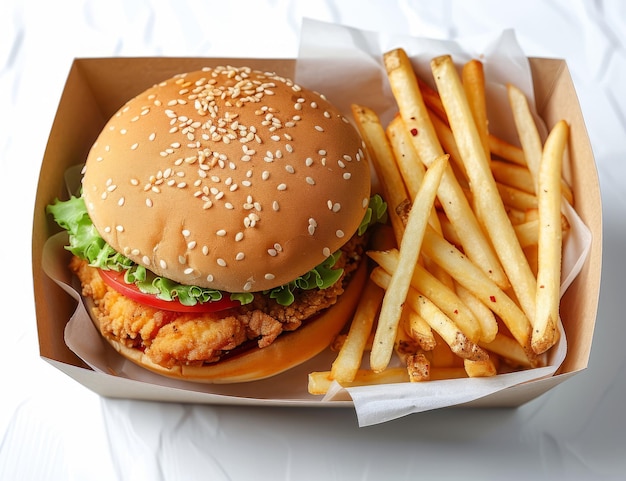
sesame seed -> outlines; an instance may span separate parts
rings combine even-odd
[[[351,177],[351,173],[347,172],[343,174],[343,177],[345,180],[349,180]]]
[[[190,267],[186,268],[183,272],[187,275],[191,275],[194,271],[194,269]]]
[[[328,247],[324,247],[322,252],[325,257],[329,257],[331,254],[331,252],[329,248]]]
[[[267,251],[269,255],[274,257],[277,256],[278,252],[277,253],[276,249],[271,248],[267,250]]]
[[[339,238],[343,238],[345,235],[345,233],[341,230],[337,230],[336,232],[336,236]]]
[[[140,185],[139,184],[139,180],[135,178],[131,178],[130,181],[131,185],[136,186]]]
[[[116,227],[116,231],[122,233],[120,232],[124,232],[124,227],[121,225],[117,225]]]
[[[278,201],[274,200],[272,204],[272,209],[275,211],[279,211],[279,205]]]
[[[269,171],[263,171],[262,174],[262,178],[263,180],[267,180],[270,176],[270,175]]]
[[[322,127],[318,125],[317,125],[313,128],[316,128],[314,129],[320,132],[324,132],[324,131],[323,127]]]
[[[192,241],[187,244],[188,249],[191,250],[195,248],[197,244],[196,241]]]
[[[125,198],[124,197],[120,197],[119,201],[118,199],[118,204],[119,206],[123,206],[125,202]]]
[[[204,245],[202,248],[202,252],[204,256],[208,255],[209,251],[209,250],[208,246]]]
[[[178,260],[181,265],[185,265],[187,261],[186,257],[182,255],[179,255],[178,258]]]
[[[106,226],[104,230],[106,234],[107,233],[110,233],[112,229],[111,228],[110,226]]]
[[[245,258],[245,254],[242,252],[238,252],[235,258],[238,261],[240,261],[244,259]]]
[[[190,231],[186,229],[183,229],[181,232],[184,237],[189,237],[190,235]]]
[[[239,242],[240,241],[244,238],[244,236],[243,232],[238,232],[235,236],[235,241]]]
[[[167,264],[165,260],[160,260],[159,264],[162,269],[167,269]]]
[[[313,164],[313,159],[309,157],[305,160],[305,164],[308,168],[309,167]]]
[[[277,190],[281,191],[285,191],[287,189],[287,185],[283,183],[282,183],[277,186]]]
[[[264,276],[265,279],[268,280],[273,280],[275,277],[275,275],[270,273],[266,273]]]
[[[213,282],[214,278],[214,276],[210,274],[206,276],[206,278],[208,282]]]
[[[311,185],[315,185],[315,180],[312,178],[307,176],[305,179],[308,184]]]
[[[288,164],[289,165],[285,165],[285,169],[288,173],[293,174],[295,173],[295,170],[293,166]]]
[[[150,265],[150,258],[147,256],[143,256],[142,258],[142,262],[146,265]]]
[[[218,265],[222,267],[226,267],[227,264],[225,260],[221,258],[218,258],[216,261]]]
[[[362,207],[365,208],[369,205],[369,199],[367,198],[363,198],[362,203]]]
[[[226,230],[222,229],[221,229],[217,231],[216,234],[217,235],[221,237],[226,236]]]
[[[244,291],[248,291],[252,289],[252,282],[250,281],[248,281],[244,284],[243,289]]]

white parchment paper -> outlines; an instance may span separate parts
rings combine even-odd
[[[566,339],[561,327],[561,342],[550,351],[547,367],[488,378],[438,381],[362,387],[345,389],[335,383],[325,398],[313,397],[307,393],[307,373],[316,370],[328,370],[334,357],[333,353],[325,352],[303,365],[271,379],[235,385],[212,385],[179,381],[154,374],[123,359],[101,338],[80,299],[67,268],[67,253],[63,251],[64,238],[62,233],[50,239],[45,247],[43,260],[45,272],[80,302],[77,310],[68,322],[65,333],[65,343],[95,371],[148,383],[206,393],[207,401],[279,405],[317,402],[326,405],[337,405],[348,396],[352,399],[361,426],[384,422],[412,413],[465,403],[517,384],[552,376],[565,357]],[[507,31],[486,37],[448,41],[379,34],[312,20],[304,20],[300,52],[296,67],[296,80],[304,86],[322,92],[350,118],[350,103],[360,103],[374,109],[385,123],[396,113],[396,107],[387,83],[381,55],[392,48],[403,47],[413,60],[416,70],[423,79],[429,79],[428,64],[432,56],[447,53],[460,63],[476,57],[483,61],[488,85],[488,102],[493,107],[489,112],[491,130],[512,143],[517,143],[511,119],[506,108],[505,84],[512,81],[534,102],[530,72],[527,60],[517,43],[513,31]],[[565,212],[572,227],[566,238],[563,264],[562,293],[582,268],[591,243],[591,234],[573,210],[566,208]]]

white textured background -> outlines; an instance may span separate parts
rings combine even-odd
[[[623,252],[626,241],[626,4],[620,0],[503,1],[493,0],[392,1],[250,0],[226,1],[55,1],[3,0],[0,6],[0,145],[1,265],[0,363],[3,367],[0,394],[0,480],[115,480],[362,479],[417,479],[418,475],[447,479],[622,479],[626,470],[626,423],[622,408],[626,399],[626,316],[623,306],[626,266]],[[353,410],[249,408],[170,405],[145,402],[103,400],[39,359],[30,274],[30,230],[38,171],[55,111],[73,57],[136,56],[296,57],[298,50],[300,24],[304,16],[366,29],[447,38],[515,28],[521,46],[529,56],[566,58],[576,86],[597,162],[603,198],[604,234],[604,268],[599,311],[589,368],[542,397],[516,410],[445,410],[416,415],[371,428],[358,428]]]

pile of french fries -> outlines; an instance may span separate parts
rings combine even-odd
[[[338,354],[329,371],[309,373],[309,393],[325,394],[334,379],[344,387],[362,385],[487,376],[545,365],[547,351],[558,342],[562,239],[569,226],[561,211],[561,202],[573,203],[572,192],[562,177],[562,166],[570,129],[564,120],[557,122],[543,142],[524,93],[514,85],[507,85],[509,101],[521,149],[489,133],[483,64],[474,58],[458,70],[449,54],[432,59],[431,66],[435,89],[417,77],[403,48],[384,53],[384,65],[399,112],[385,129],[376,113],[364,105],[352,105],[352,112],[375,168],[388,209],[390,223],[376,232],[368,255],[374,266],[348,331],[338,337],[333,347]]]

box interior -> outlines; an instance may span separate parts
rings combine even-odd
[[[286,76],[293,76],[295,60],[273,59],[141,58],[75,59],[71,67],[51,131],[41,167],[38,189],[34,208],[32,247],[33,285],[41,356],[92,390],[108,396],[195,402],[202,402],[204,398],[199,393],[146,385],[136,388],[132,381],[92,372],[64,343],[64,327],[75,308],[75,301],[44,273],[42,267],[42,250],[47,238],[59,230],[45,212],[45,207],[57,197],[65,198],[63,175],[67,168],[84,160],[93,142],[108,119],[127,100],[153,84],[177,73],[220,64],[243,65],[277,72]],[[599,294],[602,243],[601,206],[598,178],[591,148],[573,84],[566,65],[562,60],[531,58],[530,63],[533,76],[538,113],[549,127],[561,119],[567,120],[571,128],[569,151],[571,183],[575,198],[577,212],[593,234],[591,252],[581,272],[563,298],[561,314],[568,340],[568,354],[557,375],[553,378],[516,387],[472,403],[478,406],[509,406],[523,404],[587,366],[591,347]]]

